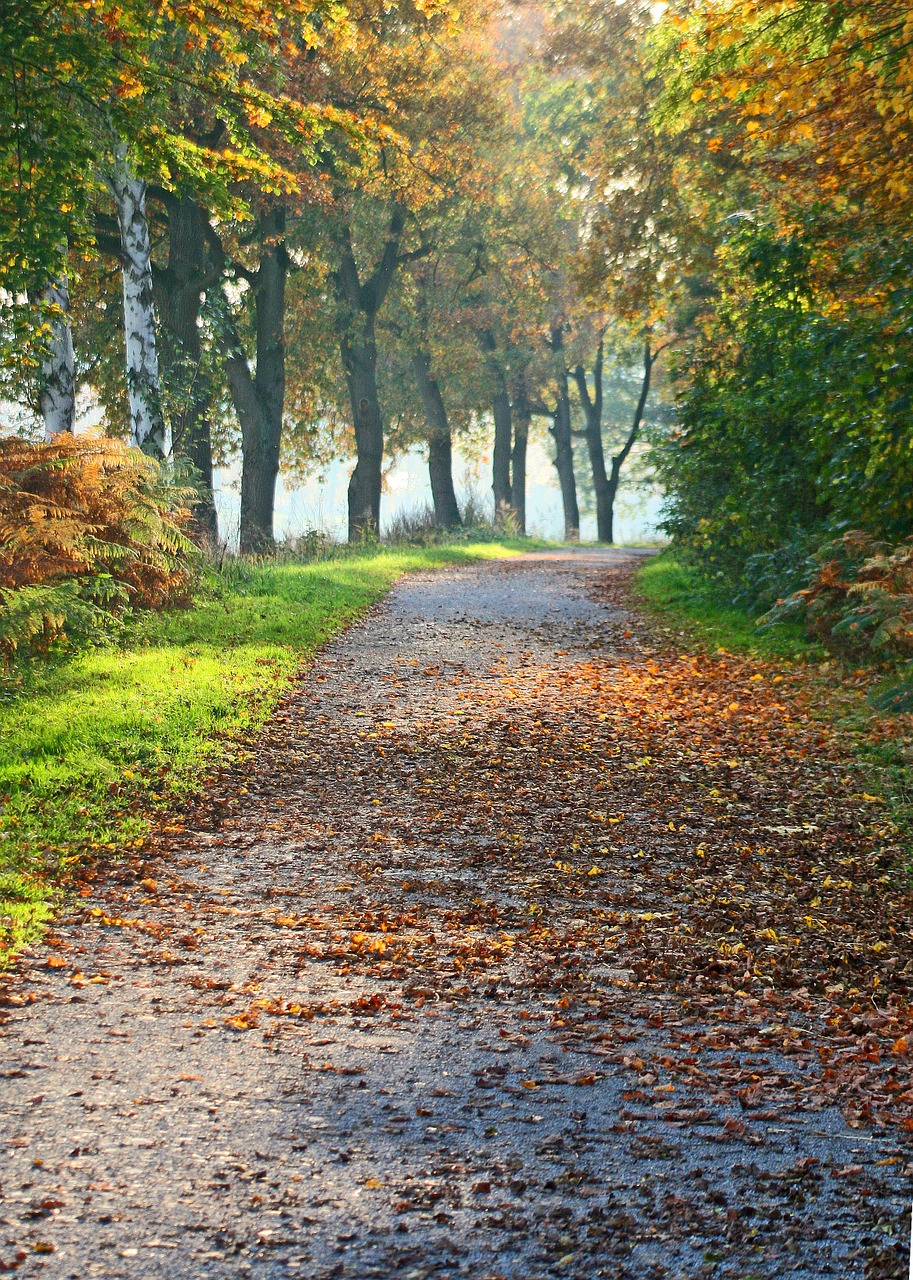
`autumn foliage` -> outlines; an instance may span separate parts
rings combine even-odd
[[[131,608],[157,609],[180,602],[188,588],[190,544],[184,532],[191,515],[186,504],[190,491],[177,486],[156,463],[118,440],[67,436],[52,443],[34,444],[18,439],[0,440],[0,652],[46,648],[64,637],[102,626],[107,618]]]
[[[861,531],[851,531],[820,549],[813,559],[814,566],[808,585],[778,604],[770,614],[771,621],[798,611],[805,616],[809,630],[832,649],[857,659],[873,656],[888,663],[913,660],[913,539],[895,548]]]

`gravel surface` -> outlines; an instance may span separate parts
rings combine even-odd
[[[327,648],[286,699],[247,764],[214,783],[209,810],[91,888],[5,984],[0,1048],[0,1268],[25,1277],[395,1277],[399,1280],[704,1277],[882,1277],[906,1275],[907,1153],[894,1133],[849,1127],[837,1109],[802,1099],[805,1080],[821,1063],[730,1039],[713,1047],[713,1011],[683,1013],[680,991],[646,988],[600,936],[587,885],[624,893],[650,913],[665,907],[646,882],[632,881],[640,836],[657,814],[625,809],[633,840],[610,849],[592,791],[602,764],[578,721],[553,723],[563,674],[582,663],[638,662],[637,628],[595,588],[633,563],[622,553],[581,551],[533,555],[408,578],[360,625]],[[568,743],[558,766],[526,732],[545,723]],[[770,1105],[750,1110],[739,1091],[745,1079],[769,1087]]]

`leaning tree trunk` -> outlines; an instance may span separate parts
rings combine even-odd
[[[494,422],[494,437],[492,467],[492,483],[496,523],[511,504],[511,471],[512,409],[505,374],[496,356],[496,342],[490,331],[484,329],[480,335],[481,344],[487,355],[487,361],[492,388],[491,403]]]
[[[413,358],[413,366],[423,405],[429,432],[429,473],[436,520],[442,528],[459,528],[462,523],[455,493],[452,465],[452,438],[445,405],[439,384],[430,371],[430,358],[426,351],[417,351]]]
[[[160,332],[163,381],[169,392],[174,451],[190,460],[200,483],[200,498],[195,507],[195,518],[200,532],[213,541],[219,536],[213,493],[213,474],[211,430],[208,414],[211,389],[202,371],[202,352],[199,324],[203,289],[207,280],[205,265],[207,258],[206,215],[196,201],[169,196],[167,200],[169,249],[167,266],[155,273],[155,287],[161,326]]]
[[[156,340],[150,237],[146,212],[146,184],[132,173],[128,163],[126,145],[118,142],[112,167],[106,176],[106,183],[114,201],[120,230],[127,379],[130,408],[132,442],[151,456],[168,458],[172,450],[171,433],[162,410]]]
[[[65,433],[72,433],[75,419],[75,360],[69,312],[70,308],[68,280],[64,273],[56,279],[47,283],[41,293],[41,301],[50,333],[46,351],[42,359],[40,373],[39,406],[44,424],[45,438],[50,441]]]
[[[558,398],[552,429],[555,446],[555,457],[554,464],[558,473],[562,497],[566,541],[577,542],[580,536],[580,522],[573,457],[571,413],[567,374],[561,371],[558,377]]]
[[[285,216],[281,208],[270,213],[263,230],[264,249],[254,283],[256,315],[256,369],[253,373],[236,331],[231,330],[225,343],[226,367],[230,390],[241,427],[242,445],[241,509],[240,543],[242,554],[263,554],[274,548],[274,512],[285,399],[285,294],[289,260],[284,242]]]
[[[520,535],[526,537],[526,476],[528,440],[532,416],[526,388],[525,379],[521,377],[514,407],[514,439],[512,460],[511,503]]]

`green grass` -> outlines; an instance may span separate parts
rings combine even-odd
[[[55,663],[34,660],[19,671],[19,683],[0,700],[0,964],[33,937],[53,913],[68,882],[85,864],[142,846],[154,825],[205,784],[205,779],[220,762],[237,755],[272,710],[294,672],[320,647],[381,597],[404,572],[508,555],[530,543],[492,543],[343,553],[317,562],[229,566],[220,577],[214,574],[191,609],[147,617],[134,624],[117,645],[85,652]]]
[[[652,612],[671,625],[680,625],[692,638],[708,648],[724,648],[733,652],[751,653],[759,656],[791,660],[816,661],[826,657],[823,647],[807,638],[799,622],[782,622],[772,626],[758,626],[756,618],[744,610],[724,601],[713,585],[694,568],[676,559],[673,553],[667,551],[646,561],[637,574],[636,592]]]

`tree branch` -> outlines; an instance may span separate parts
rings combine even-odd
[[[642,421],[650,388],[652,370],[656,355],[652,352],[649,340],[645,342],[644,357],[644,373],[640,395],[635,410],[632,426],[627,439],[620,453],[612,458],[612,472],[616,480],[637,438]]]
[[[582,365],[578,364],[573,371],[573,377],[576,384],[581,403],[588,420],[592,410],[593,404],[590,398],[587,384],[586,373]]]
[[[383,253],[369,280],[361,287],[359,297],[359,308],[370,316],[375,316],[382,305],[391,284],[400,260],[399,247],[406,220],[406,211],[397,205],[391,216]],[[351,238],[349,234],[349,244],[351,248]]]

